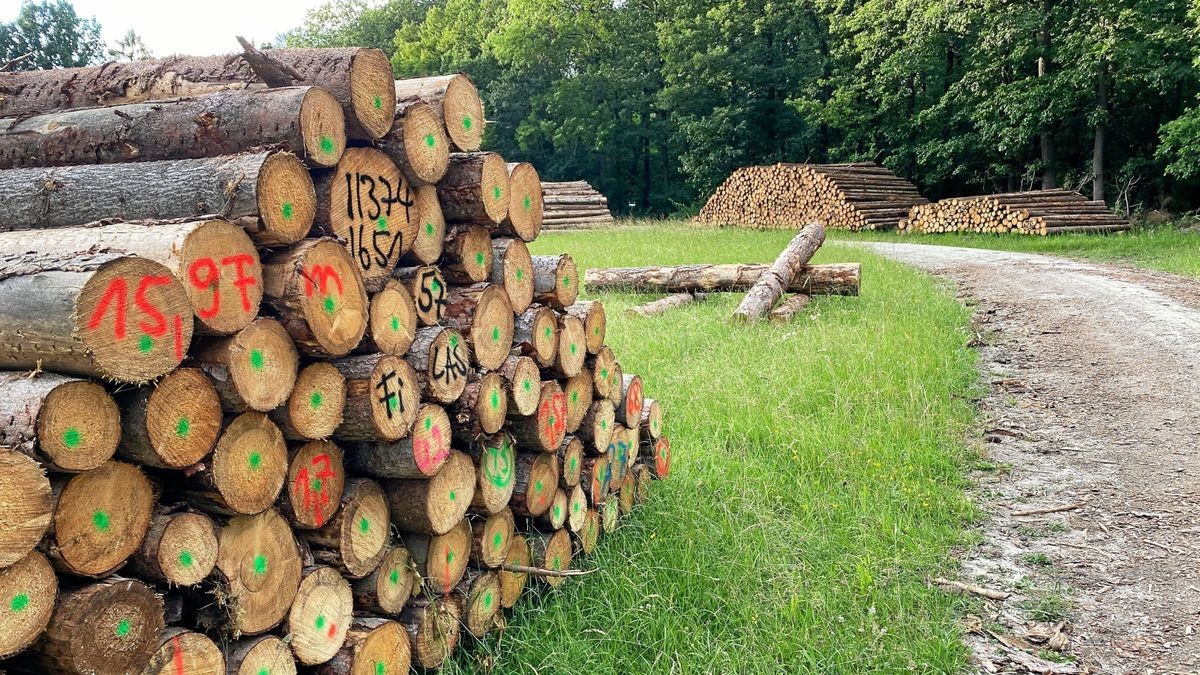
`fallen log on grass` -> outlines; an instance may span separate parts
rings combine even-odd
[[[592,292],[606,290],[626,292],[663,293],[726,292],[749,290],[770,267],[766,264],[693,264],[673,267],[644,267],[588,269],[584,276],[584,285]],[[859,294],[860,278],[860,263],[839,263],[804,266],[786,289],[787,292],[815,295],[834,295],[855,296]]]
[[[825,240],[825,228],[817,223],[811,223],[802,229],[748,292],[732,315],[735,320],[750,321],[760,319],[767,314],[783,294],[785,290],[799,274],[802,268],[812,257]]]
[[[683,292],[673,294],[627,309],[627,314],[645,317],[657,316],[672,309],[684,306],[705,298],[708,294]]]

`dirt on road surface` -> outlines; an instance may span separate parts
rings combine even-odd
[[[980,616],[967,618],[967,634],[978,672],[1117,673],[1200,673],[1200,283],[1177,276],[1035,255],[927,245],[872,243],[870,249],[953,281],[963,299],[976,304],[983,376],[991,389],[983,401],[985,466],[978,474],[978,501],[988,514],[978,547],[966,553],[959,581],[1012,593],[1006,600],[988,600]]]

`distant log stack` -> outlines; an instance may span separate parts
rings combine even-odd
[[[944,199],[936,203],[914,206],[906,219],[901,221],[899,231],[928,234],[933,233],[962,232],[1036,235],[1041,236],[1066,233],[1094,233],[1117,232],[1129,229],[1129,221],[1119,217],[1102,201],[1092,201],[1075,191],[1059,189],[1021,192]]]
[[[730,225],[766,229],[798,229],[811,222],[820,223],[827,229],[868,230],[895,228],[913,206],[928,203],[911,183],[894,175],[890,170],[868,162],[841,164],[782,164],[745,167],[736,170],[714,192],[696,218],[696,222],[719,226]]]
[[[368,49],[258,51],[246,43],[240,56],[169,59],[30,73],[0,73],[0,346],[0,546],[0,670],[77,674],[174,673],[407,673],[411,662],[433,670],[453,655],[463,627],[476,638],[498,629],[529,579],[556,585],[579,559],[571,543],[593,550],[602,503],[625,485],[595,472],[644,454],[644,474],[656,467],[653,453],[631,451],[632,430],[612,444],[617,400],[623,426],[638,427],[642,378],[626,375],[606,342],[606,317],[601,302],[579,302],[579,273],[570,255],[530,256],[528,245],[542,227],[542,189],[536,168],[479,150],[485,120],[477,91],[465,75],[394,81],[383,53]],[[655,402],[648,427],[661,433],[662,409]],[[626,514],[609,508],[604,523]]]
[[[601,226],[613,222],[607,198],[585,181],[570,181],[568,182],[543,182],[543,228],[548,229],[575,229]]]

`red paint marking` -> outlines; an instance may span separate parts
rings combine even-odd
[[[179,635],[177,635],[172,638],[173,652],[173,662],[175,675],[184,675],[185,671],[184,666],[184,655],[180,645]]]
[[[326,519],[323,507],[329,504],[332,500],[329,490],[323,489],[318,492],[312,490],[310,478],[322,480],[322,486],[326,485],[327,480],[336,476],[336,472],[332,469],[331,460],[327,454],[322,453],[312,458],[308,467],[302,467],[297,473],[294,484],[300,489],[296,490],[303,493],[302,507],[313,511],[315,515],[315,521],[318,526],[324,524]],[[309,469],[311,467],[322,467],[310,476]]]
[[[305,294],[310,297],[318,290],[323,295],[327,293],[330,278],[336,283],[338,296],[342,295],[344,290],[340,275],[335,268],[329,265],[315,265],[300,274],[305,278]]]
[[[135,293],[135,304],[150,320],[150,322],[144,321],[139,322],[139,328],[148,335],[152,337],[160,337],[165,334],[168,328],[165,317],[161,311],[146,297],[146,293],[152,288],[163,285],[169,285],[174,279],[170,276],[148,276],[142,278]]]
[[[626,406],[626,416],[629,420],[640,419],[640,414],[644,402],[641,379],[637,378],[632,381],[627,393]]]
[[[197,309],[197,314],[203,319],[208,319],[217,315],[220,310],[219,270],[212,258],[203,258],[195,261],[189,266],[188,275],[190,281],[194,287],[200,290],[212,290],[212,305],[206,309]]]
[[[247,275],[244,269],[246,265],[252,265],[256,262],[251,255],[243,253],[223,258],[220,263],[225,266],[235,265],[236,275],[233,284],[239,291],[241,299],[242,308],[244,312],[251,312],[253,308],[247,291],[248,287],[255,285],[259,282],[252,276]],[[339,294],[340,292],[340,279],[339,281]]]
[[[434,444],[428,439],[423,436],[419,438],[414,438],[413,446],[414,460],[422,472],[428,474],[428,470],[444,461],[449,453],[449,448],[444,443],[440,427],[435,425],[431,428]]]
[[[669,474],[670,460],[670,444],[665,436],[659,439],[655,447],[656,453],[655,460],[657,472],[660,478],[664,478]]]
[[[88,329],[94,329],[99,327],[111,303],[116,301],[114,325],[114,334],[117,339],[124,339],[126,332],[126,305],[127,285],[124,278],[116,278],[110,282],[88,322]]]
[[[331,623],[330,627],[327,633],[327,638],[332,639],[335,637],[337,629],[337,625]]]
[[[173,317],[174,329],[174,349],[176,361],[181,361],[184,357],[183,334],[183,323],[182,318],[178,313]]]
[[[558,391],[550,399],[542,402],[539,411],[539,421],[544,429],[549,447],[556,447],[561,444],[565,436],[565,429],[567,413],[566,395]]]

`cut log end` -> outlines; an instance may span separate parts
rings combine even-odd
[[[514,317],[511,303],[502,286],[487,285],[480,291],[463,292],[464,296],[473,296],[468,303],[473,305],[468,318],[456,319],[462,310],[459,293],[452,292],[448,299],[447,322],[452,325],[469,320],[469,331],[466,326],[461,327],[470,338],[471,350],[476,362],[481,368],[492,370],[499,368],[509,356],[514,334]]]
[[[460,638],[459,611],[454,603],[434,600],[406,610],[401,619],[409,635],[411,650],[417,664],[426,669],[436,669],[440,667],[457,646]]]
[[[409,288],[398,280],[390,279],[383,289],[371,297],[369,313],[369,336],[376,350],[383,353],[401,356],[407,352],[412,343],[417,327],[417,308]]]
[[[405,537],[405,542],[429,591],[439,595],[449,594],[462,578],[467,568],[471,551],[472,531],[467,519],[460,519],[448,532],[429,536],[416,535]]]
[[[559,571],[570,570],[572,560],[572,547],[569,533],[564,529],[556,529],[551,535],[537,534],[530,536],[529,540],[533,566],[548,570]],[[554,575],[548,575],[538,577],[551,587],[557,587],[565,581],[567,577]]]
[[[644,405],[644,395],[642,379],[638,374],[624,374],[622,380],[622,387],[621,404],[615,408],[617,422],[635,430],[639,426]]]
[[[280,426],[286,436],[295,439],[320,439],[329,437],[343,421],[343,414],[346,401],[346,378],[329,362],[314,362],[300,371],[284,409],[273,411],[272,417]]]
[[[417,332],[435,331],[433,338],[428,341],[414,342],[414,350],[428,353],[424,370],[426,394],[436,401],[443,403],[452,403],[462,395],[466,385],[472,359],[469,345],[460,333],[451,329],[431,328]]]
[[[613,384],[620,381],[614,379],[616,368],[616,360],[613,351],[608,346],[602,346],[593,358],[589,358],[586,362],[593,372],[593,383],[595,398],[600,399],[608,398]]]
[[[510,184],[508,214],[500,229],[510,231],[512,235],[526,242],[532,242],[540,233],[543,217],[543,206],[542,187],[539,174],[532,164],[525,162],[508,164]]]
[[[553,503],[559,481],[559,475],[556,456],[546,453],[518,453],[516,459],[516,479],[511,506],[515,514],[527,517],[536,517],[545,514]]]
[[[419,581],[414,573],[408,550],[402,546],[395,546],[386,552],[380,565],[364,578],[354,583],[356,608],[392,615],[399,614],[412,596]]]
[[[306,92],[300,111],[300,131],[304,145],[303,154],[310,164],[320,167],[332,167],[337,164],[346,147],[346,120],[341,106],[336,99],[327,91],[318,87],[312,87]]]
[[[472,457],[477,466],[477,483],[473,505],[491,514],[498,513],[505,509],[511,498],[514,489],[515,449],[512,437],[505,433],[479,439],[472,444]]]
[[[266,272],[268,293],[298,347],[315,356],[334,357],[347,355],[361,340],[367,328],[368,300],[357,265],[345,247],[330,239],[307,240],[272,259]]]
[[[558,343],[555,356],[554,367],[556,374],[568,378],[573,377],[581,372],[587,355],[587,338],[584,323],[574,316],[567,315],[558,317]]]
[[[112,397],[100,385],[84,380],[65,380],[55,387],[43,398],[36,422],[38,448],[52,468],[64,471],[83,471],[96,468],[112,457],[121,439],[121,414]]]
[[[502,286],[508,295],[514,313],[519,315],[526,311],[532,301],[534,284],[532,261],[527,245],[519,239],[492,239],[491,244],[494,255],[489,280],[493,284]]]
[[[138,549],[149,526],[155,497],[150,482],[137,467],[111,460],[97,469],[76,475],[60,491],[54,516],[55,550],[59,561],[67,570],[78,575],[98,577],[105,576],[120,566]]]
[[[400,357],[387,354],[374,354],[341,359],[332,363],[347,377],[347,402],[343,422],[334,434],[340,438],[362,441],[396,441],[408,435],[417,416],[420,403],[420,388],[417,374],[409,363]]]
[[[577,538],[581,549],[584,554],[590,554],[594,551],[598,541],[601,528],[600,517],[598,513],[595,509],[589,508],[585,515],[583,525],[577,534]]]
[[[466,152],[476,151],[481,147],[485,124],[484,114],[481,99],[473,82],[466,75],[453,75],[446,86],[443,101],[443,114],[448,134],[456,149]]]
[[[277,151],[264,161],[258,176],[256,193],[260,226],[249,233],[258,245],[287,245],[295,243],[304,238],[310,231],[316,215],[316,197],[313,182],[307,168],[294,154]]]
[[[500,608],[500,585],[498,575],[494,572],[486,572],[476,576],[470,584],[464,603],[465,607],[462,618],[462,622],[468,633],[478,638],[484,637],[494,627],[494,619]]]
[[[222,402],[227,409],[238,411],[244,410],[269,411],[282,404],[291,392],[296,380],[299,359],[295,344],[282,324],[272,318],[258,318],[233,336],[201,347],[196,352],[201,363],[216,363],[222,368],[220,372],[207,366],[219,386],[217,391],[223,393]]]
[[[524,591],[528,576],[526,572],[505,571],[500,572],[500,596],[502,608],[510,609],[514,606]],[[526,567],[531,565],[530,547],[525,536],[521,534],[515,534],[512,539],[503,566]]]
[[[0,658],[5,658],[21,651],[33,643],[47,627],[54,609],[58,593],[58,582],[52,566],[45,556],[36,551],[29,551],[25,556],[9,566],[0,569],[0,599],[4,604],[0,606]]]
[[[51,622],[41,644],[41,660],[50,672],[90,673],[123,673],[140,672],[157,648],[159,633],[164,629],[163,602],[149,587],[137,581],[113,578],[101,581],[60,597]]]
[[[514,339],[523,354],[532,357],[540,367],[549,367],[554,363],[559,343],[558,333],[559,327],[557,317],[552,309],[546,306],[539,305],[530,307],[515,320],[514,327]]]
[[[0,522],[0,568],[13,564],[25,557],[42,538],[50,525],[54,507],[50,482],[40,465],[33,459],[23,454],[11,451],[0,451],[0,511],[6,515]]]
[[[643,405],[640,420],[640,429],[643,434],[650,439],[655,440],[659,438],[663,432],[663,414],[661,405],[655,399],[645,399]]]
[[[193,586],[204,580],[215,566],[218,552],[218,540],[216,527],[210,518],[201,513],[185,512],[165,513],[156,516],[146,539],[142,544],[137,561],[141,569],[148,570],[148,575],[176,586]]]
[[[584,448],[582,440],[576,436],[568,436],[557,452],[557,455],[561,473],[561,486],[568,488],[572,488],[579,484],[584,454]]]
[[[387,498],[381,486],[375,481],[359,478],[349,480],[342,503],[342,509],[338,519],[339,562],[345,573],[352,578],[363,578],[378,568],[388,551],[391,524]]]
[[[534,359],[523,356],[510,356],[501,369],[501,373],[508,389],[509,407],[509,412],[521,415],[531,415],[535,413],[540,399],[540,372]]]
[[[411,647],[407,633],[398,622],[375,618],[355,618],[352,623],[345,646],[332,660],[317,670],[320,675],[403,675],[411,671]]]
[[[166,628],[158,635],[158,647],[143,670],[141,675],[179,675],[184,672],[190,675],[221,675],[226,672],[224,655],[219,647],[206,635],[182,628]]]
[[[213,447],[220,433],[222,422],[222,410],[218,393],[210,380],[201,370],[193,368],[179,368],[167,375],[154,387],[138,392],[124,417],[125,433],[120,455],[150,466],[179,469],[199,462]]]
[[[340,650],[345,641],[353,611],[353,595],[349,584],[333,567],[319,566],[308,570],[300,583],[287,617],[286,628],[291,638],[291,648],[299,663],[310,666],[328,661]]]
[[[567,379],[564,389],[567,407],[567,418],[566,429],[567,433],[574,433],[579,429],[593,402],[593,390],[592,373],[590,369],[580,367],[580,371],[575,375]]]
[[[648,456],[651,457],[651,466],[655,477],[659,479],[666,479],[669,473],[671,464],[671,451],[669,439],[664,435],[655,441]]]
[[[270,509],[256,515],[235,517],[220,531],[217,567],[225,583],[218,598],[224,604],[225,612],[221,623],[210,627],[239,634],[253,635],[267,631],[282,621],[293,603],[301,578],[301,558],[291,529],[277,511]]]
[[[599,301],[580,301],[567,308],[568,313],[583,321],[584,325],[587,343],[587,354],[592,355],[598,354],[604,344],[606,336],[607,321],[605,309],[603,303]]]
[[[444,314],[447,291],[447,284],[439,268],[432,266],[423,266],[415,268],[408,268],[397,271],[408,284],[415,303],[417,322],[424,327],[438,326]]]
[[[342,450],[334,443],[327,441],[311,441],[295,448],[289,461],[286,488],[285,512],[289,520],[299,529],[314,529],[322,527],[332,518],[342,499],[346,479]]]
[[[278,427],[263,413],[247,412],[234,419],[219,438],[211,458],[211,478],[223,504],[234,514],[257,514],[269,507],[280,494],[287,476],[288,466],[288,455],[285,441]]]
[[[324,191],[328,191],[327,212],[319,214],[329,220],[326,224],[334,235],[345,242],[347,250],[358,266],[364,283],[368,288],[377,289],[383,287],[402,255],[410,249],[416,236],[419,222],[414,206],[409,184],[396,164],[388,155],[374,148],[350,148],[345,151],[332,174],[317,182],[325,205]]]
[[[410,257],[415,258],[418,264],[429,265],[436,263],[443,253],[446,228],[446,224],[438,198],[436,186],[416,186],[414,201],[419,224],[412,247]]]
[[[588,443],[585,448],[588,454],[604,453],[608,447],[615,425],[615,409],[611,401],[604,398],[593,402],[587,411],[577,431],[577,435]]]
[[[449,161],[449,141],[440,118],[432,107],[420,101],[403,101],[397,108],[397,118],[383,143],[386,148],[390,141],[397,140],[390,147],[403,152],[397,162],[413,184],[420,185],[434,185],[446,174]],[[391,152],[394,158],[397,153]]]
[[[226,650],[226,674],[231,675],[261,675],[265,672],[271,675],[296,675],[297,671],[295,660],[287,643],[278,637],[271,635],[255,638],[245,639],[231,644]]]
[[[452,451],[444,464],[435,476],[429,479],[413,479],[391,480],[386,483],[391,517],[397,528],[403,531],[427,534],[444,534],[456,526],[462,519],[473,498],[476,476],[474,464],[468,456],[460,452]]]
[[[568,498],[569,506],[569,512],[567,520],[567,525],[569,530],[576,533],[582,532],[586,522],[586,518],[588,510],[587,494],[582,485],[577,484],[569,490],[571,491]]]
[[[532,256],[535,275],[535,302],[550,305],[558,309],[564,309],[575,303],[580,289],[580,279],[577,267],[573,259],[567,254],[552,256]]]
[[[488,230],[480,225],[457,225],[447,235],[441,268],[446,279],[454,283],[467,284],[485,281],[489,278],[494,260],[492,244]]]
[[[396,94],[390,61],[382,51],[375,49],[361,49],[356,52],[351,61],[349,79],[350,112],[358,130],[371,139],[382,138],[391,129],[396,103]]]
[[[515,533],[515,519],[510,509],[503,508],[482,521],[477,521],[472,525],[473,537],[471,558],[477,565],[490,568],[499,568],[504,562]]]

